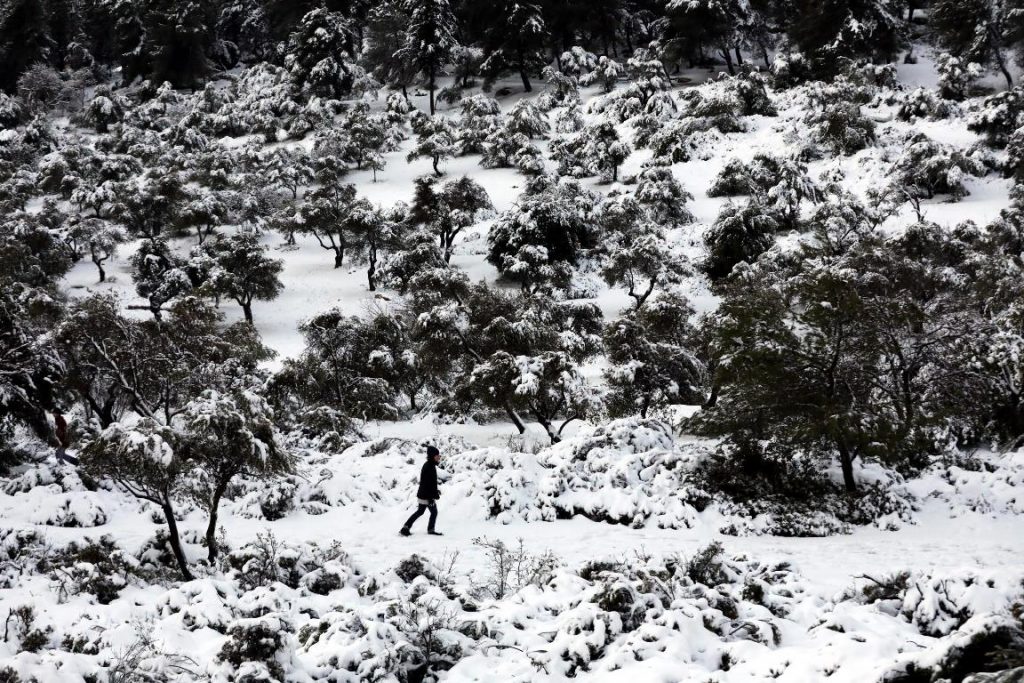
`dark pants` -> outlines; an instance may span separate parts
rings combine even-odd
[[[417,510],[408,518],[403,527],[410,530],[415,521],[422,516],[425,511],[429,509],[430,513],[428,521],[428,531],[434,531],[437,517],[437,509],[436,500],[432,500],[427,504],[419,503]]]

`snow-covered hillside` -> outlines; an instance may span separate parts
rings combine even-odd
[[[840,1],[826,11],[798,3],[633,0],[481,3],[420,0],[294,4],[279,0],[91,2],[16,0],[0,19],[0,683],[715,682],[1012,683],[1024,673],[1024,95],[1010,52],[1024,52],[1024,14],[1000,3]]]

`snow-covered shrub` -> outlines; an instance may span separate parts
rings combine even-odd
[[[493,98],[483,94],[478,94],[471,97],[463,98],[460,105],[461,113],[457,137],[461,155],[480,153],[484,150],[484,142],[493,130],[501,125],[501,115],[499,103]]]
[[[984,136],[989,144],[995,147],[1003,147],[1008,143],[1010,136],[1024,124],[1024,87],[1018,87],[986,97],[967,121],[969,129]]]
[[[949,104],[938,96],[935,91],[928,88],[919,87],[899,97],[896,117],[901,121],[912,121],[918,118],[933,119],[945,119],[951,115],[952,109]]]
[[[14,97],[5,93],[0,93],[0,127],[7,128],[13,128],[20,122],[23,116],[23,110],[19,101]]]
[[[293,670],[296,664],[294,660],[296,641],[294,622],[277,597],[263,589],[251,592],[245,596],[245,603],[239,606],[243,616],[232,623],[228,631],[228,637],[217,656],[221,678],[217,679],[238,683],[275,683],[286,679],[286,672]]]
[[[265,520],[272,521],[282,519],[295,509],[295,485],[287,481],[277,481],[269,484],[259,496],[259,508]]]
[[[93,126],[98,133],[106,133],[111,125],[122,120],[126,109],[130,106],[127,100],[122,96],[114,94],[108,86],[100,86],[96,90],[93,98],[88,102],[82,115],[86,122]]]
[[[634,196],[637,202],[646,209],[648,215],[656,224],[668,227],[675,227],[691,223],[696,219],[686,205],[694,198],[675,177],[670,168],[662,166],[649,166],[638,174]]]
[[[904,145],[902,152],[893,164],[890,175],[899,191],[918,198],[931,198],[937,195],[948,195],[950,201],[958,201],[968,194],[964,184],[965,177],[983,175],[985,170],[980,161],[960,151],[939,144],[920,133],[912,136]]]
[[[774,243],[774,236],[779,228],[779,224],[767,208],[755,199],[742,204],[729,203],[724,206],[713,224],[703,238],[708,252],[700,269],[714,282],[728,277],[736,265],[743,262],[752,263]]]
[[[291,588],[296,588],[303,585],[315,593],[329,592],[348,584],[355,576],[355,571],[348,563],[348,554],[336,543],[326,548],[313,544],[292,545],[281,541],[269,531],[258,535],[256,540],[233,551],[226,557],[226,564],[232,571],[232,578],[246,591],[281,583]]]
[[[776,116],[778,112],[769,94],[768,87],[768,78],[760,72],[748,70],[737,76],[723,76],[717,85],[728,98],[734,100],[738,104],[737,113],[741,116]]]
[[[940,94],[943,98],[960,101],[966,98],[969,94],[974,82],[983,75],[983,69],[978,63],[968,62],[965,58],[943,53],[937,59],[936,67],[939,75],[938,86]]]
[[[875,123],[863,114],[859,105],[851,102],[838,101],[825,104],[823,108],[811,112],[804,118],[804,124],[810,127],[810,135],[813,142],[834,154],[851,155],[871,145],[875,139]]]
[[[41,650],[49,644],[53,628],[49,626],[42,628],[36,627],[37,614],[35,609],[30,603],[10,608],[5,622],[4,637],[6,642],[17,641],[17,652],[35,653]]]
[[[626,74],[625,67],[609,57],[602,55],[589,67],[589,71],[581,76],[579,80],[580,84],[586,86],[597,84],[601,86],[602,92],[609,93],[615,88],[616,82]]]
[[[774,88],[785,89],[793,88],[809,80],[812,76],[812,66],[804,54],[799,52],[788,52],[780,51],[775,55],[771,69]]]
[[[518,545],[510,546],[499,539],[480,537],[473,539],[473,544],[485,552],[487,572],[473,587],[476,594],[499,600],[528,586],[542,586],[551,580],[554,572],[560,565],[558,558],[551,551],[538,555],[533,555],[526,550],[522,539],[518,540]]]
[[[110,536],[104,536],[96,540],[87,539],[83,542],[72,542],[44,559],[41,566],[48,574],[58,595],[64,597],[81,594],[93,595],[100,604],[108,604],[116,599],[132,578],[139,575],[139,563],[119,548]]]
[[[685,117],[672,120],[656,130],[649,138],[648,145],[658,163],[681,163],[697,159],[709,159],[716,145],[721,139],[721,132],[715,127],[713,119]]]

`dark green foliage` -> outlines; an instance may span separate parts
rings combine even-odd
[[[893,0],[802,0],[793,5],[788,16],[788,33],[795,46],[809,57],[813,70],[822,77],[834,76],[846,60],[865,58],[882,61],[891,59],[904,42],[903,7]]]
[[[526,92],[532,91],[530,76],[538,72],[549,61],[545,54],[546,29],[540,5],[516,0],[503,0],[490,17],[491,25],[483,41],[485,57],[481,69],[491,82],[505,71],[513,71],[519,74]]]
[[[769,211],[762,205],[753,201],[741,205],[729,203],[723,208],[716,220],[705,236],[708,255],[700,268],[713,281],[718,281],[728,276],[737,264],[745,262],[752,263],[774,243],[774,236],[778,229],[778,224]]]
[[[693,404],[702,402],[701,387],[703,383],[704,367],[691,351],[693,330],[688,320],[693,311],[680,296],[665,294],[656,297],[646,305],[607,325],[604,335],[604,344],[611,367],[604,372],[610,390],[607,399],[607,409],[612,416],[640,415],[646,417],[652,409],[672,404]]]

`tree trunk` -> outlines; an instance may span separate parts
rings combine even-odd
[[[555,431],[549,421],[538,418],[538,421],[545,430],[548,435],[552,445],[559,443],[561,439],[560,435]]]
[[[368,283],[369,291],[376,291],[375,283],[376,261],[376,256],[372,255],[369,259],[369,264],[367,272]]]
[[[842,438],[837,438],[837,447],[839,454],[845,489],[848,494],[853,495],[857,493],[857,487],[853,472],[853,457]]]
[[[735,73],[733,62],[730,51],[727,47],[722,47],[721,52],[724,57],[727,67],[728,71],[730,75],[734,75]]]
[[[335,269],[341,268],[343,263],[344,251],[340,249],[335,249],[334,266]]]
[[[525,68],[520,68],[520,74],[524,89],[525,92],[532,92],[532,86],[529,79],[527,72]]]
[[[252,313],[251,302],[246,302],[241,304],[243,311],[245,321],[251,324],[253,323],[253,317]]]
[[[435,176],[442,176],[443,174],[439,169],[439,165],[440,157],[434,155],[432,163]]]
[[[737,45],[734,49],[735,54],[737,63],[739,66],[743,66],[744,62],[741,50]]]
[[[215,489],[212,497],[208,524],[205,536],[208,548],[208,562],[212,565],[215,563],[218,553],[216,542],[216,531],[219,509],[219,504],[227,485],[227,482],[221,482]]]
[[[435,71],[432,66],[429,73],[429,103],[431,116],[435,115]]]
[[[182,548],[178,529],[176,521],[173,515],[173,511],[168,501],[162,504],[162,510],[168,527],[170,544],[184,581],[190,581],[194,579],[189,567]]]
[[[510,419],[516,427],[519,433],[521,434],[525,433],[526,429],[520,418],[510,404],[505,403],[504,407],[506,412]]]
[[[100,262],[96,262],[99,274],[99,283],[105,283],[106,274],[104,269]]]

